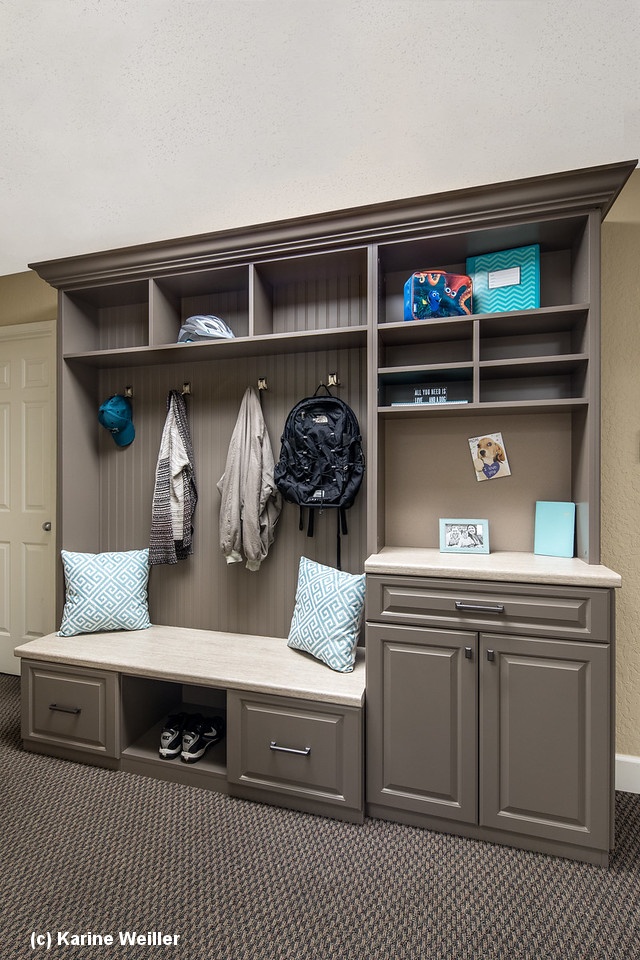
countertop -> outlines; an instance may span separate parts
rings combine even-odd
[[[365,560],[365,572],[369,574],[390,574],[402,576],[424,576],[444,578],[582,586],[617,588],[622,584],[621,576],[608,568],[598,564],[588,564],[578,558],[558,558],[527,553],[499,551],[488,554],[468,554],[443,553],[433,548],[395,547],[388,546]]]

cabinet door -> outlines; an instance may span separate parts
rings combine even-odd
[[[464,822],[477,822],[477,725],[476,634],[399,626],[367,625],[367,802]]]
[[[609,646],[599,644],[480,635],[480,766],[481,772],[480,823],[485,826],[607,850],[609,845],[609,815],[611,794],[609,743],[610,729]]]

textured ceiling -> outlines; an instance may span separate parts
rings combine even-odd
[[[0,275],[24,271],[31,262],[373,202],[639,157],[640,149],[640,5],[638,0],[305,0],[0,0]]]

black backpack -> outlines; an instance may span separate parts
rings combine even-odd
[[[288,414],[281,439],[280,456],[274,470],[275,483],[285,500],[300,505],[300,530],[304,525],[304,507],[309,509],[307,536],[313,536],[315,511],[332,508],[337,509],[337,565],[340,569],[340,533],[347,534],[345,510],[352,506],[362,481],[365,465],[359,423],[353,411],[343,400],[333,396],[325,385],[328,396],[318,396],[318,391],[312,396],[299,401]]]

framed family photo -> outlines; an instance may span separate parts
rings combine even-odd
[[[440,544],[440,552],[460,553],[489,554],[489,527],[488,520],[467,518],[463,519],[445,518],[439,520]]]

